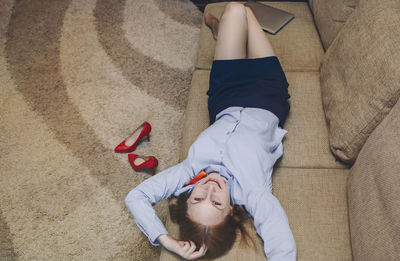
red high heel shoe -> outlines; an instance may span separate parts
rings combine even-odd
[[[156,174],[155,173],[155,170],[158,165],[158,160],[153,156],[143,156],[135,154],[128,154],[128,158],[131,165],[136,172],[138,172],[144,169],[149,169],[152,171],[152,175]],[[135,164],[135,159],[141,159],[143,162],[138,165]]]
[[[144,123],[139,126],[136,130],[117,146],[114,150],[116,152],[131,152],[135,150],[137,145],[142,138],[147,137],[147,140],[150,141],[150,139],[149,134],[151,130],[151,126],[146,120]],[[130,141],[127,143],[129,143],[133,142],[128,140],[141,128],[143,128],[140,133],[136,140],[133,144],[129,145],[126,144],[127,141]]]

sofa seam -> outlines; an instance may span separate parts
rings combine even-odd
[[[276,169],[280,168],[295,169],[327,169],[344,170],[350,170],[350,168],[334,168],[326,167],[322,167],[304,166],[277,166],[273,167]]]

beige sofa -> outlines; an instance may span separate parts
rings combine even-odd
[[[291,110],[284,126],[288,132],[283,141],[284,154],[275,165],[273,177],[273,193],[279,199],[287,214],[297,244],[298,260],[400,260],[400,105],[398,101],[400,94],[400,0],[311,0],[307,2],[261,2],[294,13],[296,18],[276,35],[267,35],[284,70],[289,84]],[[211,32],[203,21],[196,67],[193,76],[185,117],[184,134],[180,159],[186,158],[188,148],[209,123],[206,94],[215,45]],[[252,229],[252,234],[259,244],[258,250],[240,249],[237,244],[230,252],[218,260],[266,260],[261,241]],[[220,17],[227,2],[208,4],[205,10]],[[179,260],[178,257],[163,249],[159,260]],[[167,228],[173,236],[178,236],[176,224],[167,219]]]

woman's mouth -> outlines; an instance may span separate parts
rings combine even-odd
[[[221,189],[221,187],[219,183],[216,179],[211,179],[207,180],[204,184],[207,184],[209,182],[213,182],[217,184],[220,189]]]

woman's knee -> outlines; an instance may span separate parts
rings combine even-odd
[[[246,13],[248,16],[249,12],[252,12],[251,8],[250,8],[247,6],[245,6]]]
[[[224,14],[228,13],[231,14],[246,16],[247,13],[244,4],[235,2],[230,2],[225,6],[224,10]]]

